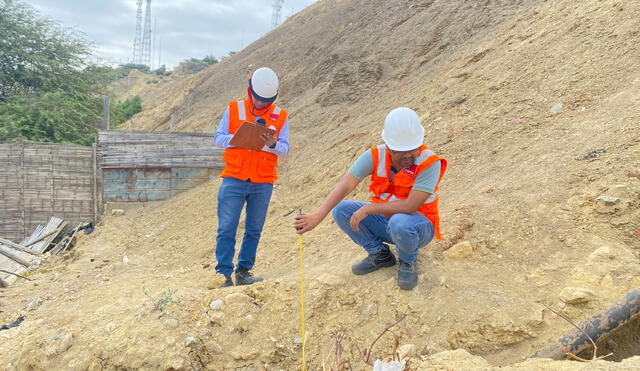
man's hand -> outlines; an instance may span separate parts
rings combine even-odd
[[[268,133],[262,133],[261,136],[261,138],[265,144],[267,146],[272,148],[275,147],[276,142],[276,138],[275,135]]]
[[[299,215],[295,217],[294,226],[296,229],[298,234],[302,234],[307,232],[315,228],[323,219],[322,215],[317,212],[304,215]]]
[[[365,205],[352,214],[352,215],[349,221],[351,228],[355,231],[359,231],[359,223],[370,214],[367,207],[370,205]]]

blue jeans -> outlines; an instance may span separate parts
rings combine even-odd
[[[421,213],[407,214],[394,214],[390,217],[378,214],[372,214],[363,219],[359,225],[359,231],[353,230],[349,223],[350,216],[367,203],[349,200],[342,200],[332,211],[332,215],[338,226],[357,244],[361,246],[370,254],[374,254],[383,250],[383,243],[395,244],[398,258],[406,263],[412,264],[416,262],[419,248],[427,245],[434,238],[434,228],[431,222]]]
[[[218,225],[216,243],[216,258],[218,263],[215,268],[217,272],[226,276],[230,276],[234,270],[233,258],[235,253],[236,233],[242,209],[246,202],[246,212],[245,231],[238,257],[237,269],[244,270],[249,270],[253,268],[255,261],[257,248],[262,230],[265,223],[266,215],[274,184],[266,183],[255,183],[248,181],[243,181],[229,177],[224,177],[218,192]]]

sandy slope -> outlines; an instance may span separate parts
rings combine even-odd
[[[420,285],[410,293],[396,289],[393,268],[362,277],[350,275],[350,264],[364,256],[329,220],[304,237],[308,343],[306,350],[311,369],[336,366],[335,339],[344,332],[341,358],[355,369],[366,369],[357,356],[386,326],[405,313],[407,317],[392,331],[400,345],[413,344],[414,368],[480,368],[517,363],[571,329],[571,325],[547,312],[543,317],[541,302],[581,320],[608,307],[611,302],[640,284],[640,174],[639,35],[640,3],[613,1],[406,1],[322,0],[235,56],[192,77],[151,84],[144,110],[135,120],[144,129],[212,130],[227,101],[243,95],[246,74],[259,65],[271,65],[283,76],[280,103],[291,111],[292,154],[283,162],[255,270],[268,281],[251,287],[216,289],[222,281],[212,273],[217,180],[159,205],[132,212],[121,218],[108,217],[66,257],[48,263],[35,278],[1,294],[2,323],[11,321],[37,297],[43,300],[19,329],[0,334],[0,357],[10,369],[92,368],[296,369],[301,351],[292,341],[298,336],[298,251],[290,219],[281,216],[291,208],[314,209],[360,151],[378,143],[382,120],[389,109],[403,104],[421,112],[429,146],[448,159],[450,166],[441,190],[445,237],[420,253]],[[587,304],[564,305],[557,296],[567,285],[593,289],[598,296]],[[474,255],[458,262],[445,257],[442,251],[459,241],[470,241]],[[584,364],[525,362],[519,369],[580,369]],[[389,332],[375,345],[374,357],[390,357],[394,336]],[[638,366],[638,358],[621,363],[586,367],[631,369]],[[608,207],[596,198],[603,195],[621,198],[620,203]],[[221,310],[211,310],[208,305],[219,298],[226,302]],[[561,102],[565,109],[552,115],[550,107]],[[433,355],[451,349],[463,349],[488,361],[458,351]],[[583,159],[591,150],[607,149],[594,157]],[[366,199],[364,186],[353,197]]]

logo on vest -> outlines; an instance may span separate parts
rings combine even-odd
[[[413,166],[403,169],[403,170],[407,175],[411,176],[415,176],[415,172],[417,168],[417,166],[415,165],[411,165]]]
[[[272,113],[271,112],[269,119],[272,121],[277,121],[279,117],[279,115]]]

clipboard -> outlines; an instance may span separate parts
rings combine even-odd
[[[244,121],[235,133],[229,143],[231,145],[238,147],[256,151],[260,151],[266,145],[260,137],[262,133],[269,133],[275,135],[276,131],[267,127],[246,121]]]

